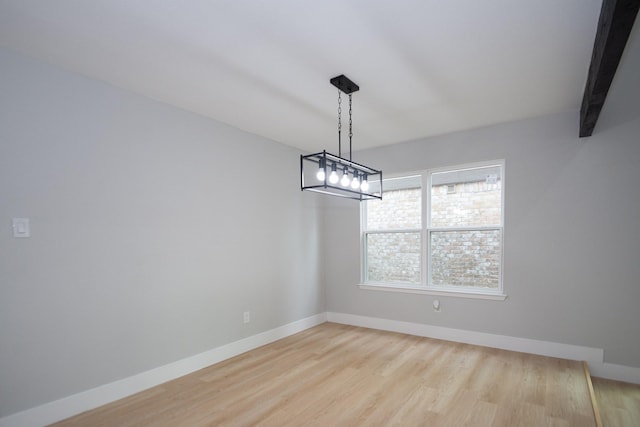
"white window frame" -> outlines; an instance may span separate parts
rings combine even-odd
[[[504,291],[503,275],[504,269],[504,251],[505,185],[505,159],[479,162],[428,169],[422,171],[392,175],[385,179],[401,178],[420,175],[422,179],[421,232],[421,283],[417,285],[393,283],[370,282],[366,280],[367,274],[366,237],[370,230],[365,230],[366,222],[366,202],[361,203],[360,215],[361,263],[361,281],[358,285],[360,289],[369,290],[458,297],[478,299],[503,300],[507,297]],[[501,224],[497,226],[457,227],[431,227],[430,220],[431,192],[431,177],[435,173],[486,167],[501,166]],[[489,289],[454,286],[430,285],[431,269],[429,263],[431,256],[431,233],[439,231],[457,231],[460,230],[500,230],[501,246],[498,289]],[[417,232],[413,229],[403,230],[392,229],[389,233],[408,232]],[[378,231],[374,234],[381,234],[387,231]]]

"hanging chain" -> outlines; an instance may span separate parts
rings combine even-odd
[[[338,130],[340,133],[341,129],[341,92],[342,91],[338,90]]]
[[[341,121],[341,92],[339,88],[338,90],[338,132],[339,152],[339,157],[341,157],[341,126],[342,128]]]
[[[349,160],[352,160],[352,138],[353,134],[352,129],[352,95],[350,92],[349,97]]]
[[[352,96],[353,95],[349,94],[349,138],[351,139],[353,135],[352,128]]]

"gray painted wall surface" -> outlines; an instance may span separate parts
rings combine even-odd
[[[324,311],[321,279],[319,198],[299,192],[298,151],[222,124],[32,60],[2,48],[0,52],[0,417],[166,364]],[[11,217],[30,217],[32,238],[15,240],[11,235]],[[242,311],[251,310],[252,323],[242,325]]]
[[[594,135],[586,139],[578,139],[578,113],[566,113],[354,153],[354,160],[382,170],[387,174],[502,158],[506,160],[506,178],[504,286],[509,298],[503,302],[440,297],[442,312],[436,313],[431,309],[432,296],[361,290],[354,285],[359,282],[359,207],[346,201],[331,201],[325,213],[326,230],[325,263],[327,274],[327,310],[511,336],[603,348],[606,362],[640,368],[640,163],[640,41],[635,28]]]

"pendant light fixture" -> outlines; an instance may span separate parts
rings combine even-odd
[[[331,78],[330,83],[338,89],[338,156],[331,154],[325,151],[307,155],[300,156],[301,189],[342,197],[359,200],[382,199],[382,171],[374,169],[352,161],[352,138],[353,134],[352,107],[352,93],[358,91],[359,87],[344,75]],[[343,158],[341,142],[342,120],[341,102],[343,93],[349,96],[349,158]]]

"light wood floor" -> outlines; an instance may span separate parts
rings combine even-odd
[[[63,421],[56,426],[206,426],[511,426],[596,426],[582,366],[577,362],[329,323],[316,327],[132,396]]]
[[[636,427],[640,426],[640,385],[632,384],[597,378],[592,378],[595,394],[600,410],[603,427]]]

